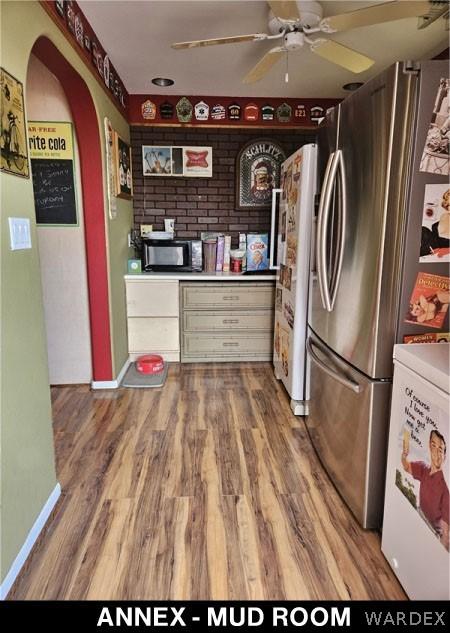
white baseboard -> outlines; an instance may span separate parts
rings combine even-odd
[[[91,387],[93,390],[106,389],[116,389],[119,387],[122,380],[131,362],[130,358],[128,358],[122,368],[115,380],[107,381],[91,381]]]
[[[57,483],[42,509],[19,552],[11,566],[3,582],[0,586],[0,600],[4,600],[6,597],[23,566],[32,548],[36,541],[61,494],[61,485]]]

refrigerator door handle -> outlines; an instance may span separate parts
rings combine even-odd
[[[358,394],[361,392],[361,387],[358,383],[343,375],[334,371],[323,362],[317,355],[314,351],[313,346],[314,345],[310,337],[306,342],[307,351],[311,358],[323,371],[342,385]]]
[[[340,204],[338,205],[340,216],[339,221],[340,233],[339,237],[338,256],[335,279],[330,302],[330,311],[333,310],[337,295],[342,269],[344,250],[346,227],[346,220],[347,210],[346,206],[347,202],[346,181],[345,167],[342,150],[336,150],[336,164],[340,177]]]
[[[274,188],[272,191],[271,217],[271,225],[270,244],[269,267],[271,269],[278,269],[279,267],[274,260],[275,249],[276,223],[276,205],[277,195],[281,194],[282,189],[278,188]]]
[[[329,312],[332,310],[330,292],[328,282],[328,276],[326,250],[327,227],[332,197],[332,194],[338,167],[337,152],[332,152],[329,157],[325,173],[320,199],[317,224],[317,239],[316,243],[317,263],[317,268],[319,287],[323,308]]]

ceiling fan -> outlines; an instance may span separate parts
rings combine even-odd
[[[252,41],[281,40],[280,45],[268,51],[243,79],[243,83],[253,83],[265,76],[276,62],[289,52],[300,49],[307,43],[313,53],[354,73],[360,73],[371,67],[375,62],[369,57],[335,41],[321,37],[309,37],[318,33],[330,34],[355,28],[383,23],[411,17],[420,17],[421,21],[418,28],[424,28],[442,15],[448,12],[448,0],[412,0],[392,1],[345,13],[324,18],[321,5],[318,1],[288,0],[267,0],[270,10],[268,27],[270,34],[260,33],[202,40],[174,43],[171,48],[182,49]]]

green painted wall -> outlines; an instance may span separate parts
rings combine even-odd
[[[39,513],[56,484],[49,390],[40,274],[31,179],[24,179],[2,173],[0,177],[1,198],[1,439],[1,579],[3,580]],[[103,119],[106,115],[123,138],[129,141],[129,128],[127,122],[114,107],[103,90],[74,50],[37,2],[2,2],[0,6],[1,16],[1,66],[25,85],[28,61],[34,42],[43,35],[49,38],[84,79],[92,95],[97,111],[102,140],[104,139]],[[113,364],[114,376],[119,372],[127,357],[125,300],[123,275],[126,271],[126,261],[128,256],[127,237],[132,221],[132,205],[130,201],[117,200],[117,219],[111,220],[104,214],[107,231]],[[11,252],[9,248],[8,216],[30,217],[33,249],[25,251]]]

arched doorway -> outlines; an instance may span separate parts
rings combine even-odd
[[[112,366],[107,254],[105,226],[103,180],[101,145],[98,120],[94,104],[87,85],[48,38],[40,37],[34,45],[32,52],[58,79],[66,95],[71,111],[78,142],[84,214],[89,304],[89,315],[91,334],[92,369],[94,381],[112,381]]]

